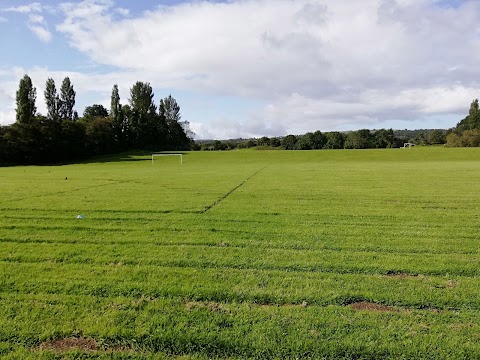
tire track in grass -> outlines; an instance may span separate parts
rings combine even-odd
[[[239,184],[235,187],[223,195],[214,202],[206,207],[198,213],[202,214],[206,213],[214,207],[224,200],[241,187],[247,182],[255,176],[269,166],[267,165],[262,168],[258,170]]]
[[[400,276],[409,276],[416,277],[420,275],[431,277],[460,277],[464,279],[478,279],[478,272],[476,269],[462,270],[457,271],[450,269],[441,270],[437,269],[412,269],[392,270],[386,267],[377,266],[358,268],[360,267],[343,267],[330,264],[318,264],[304,265],[300,264],[284,265],[276,265],[271,263],[250,265],[243,263],[235,264],[217,263],[213,261],[165,260],[155,260],[145,261],[134,259],[125,259],[121,259],[122,266],[131,267],[147,267],[173,269],[222,270],[223,271],[233,270],[244,271],[262,271],[283,272],[305,274],[367,275],[388,276],[393,273],[403,274]],[[71,258],[67,256],[60,257],[40,258],[31,258],[19,256],[12,256],[0,258],[0,267],[7,264],[28,265],[44,264],[46,263],[65,266],[84,265],[103,267],[107,267],[117,259],[102,260],[96,261],[91,258]]]
[[[319,245],[321,246],[304,246],[300,248],[296,245],[289,246],[272,244],[266,244],[262,241],[251,243],[238,242],[233,243],[229,243],[213,240],[189,241],[180,240],[178,241],[168,241],[164,242],[154,239],[140,242],[136,239],[132,240],[126,239],[119,240],[113,239],[105,239],[95,240],[83,238],[79,240],[75,238],[58,239],[44,238],[13,238],[0,236],[0,244],[55,244],[60,245],[64,244],[85,245],[114,245],[120,247],[130,247],[134,245],[149,246],[157,248],[179,247],[190,248],[204,248],[213,249],[220,248],[241,249],[252,248],[266,250],[274,250],[298,252],[299,251],[324,251],[335,254],[340,253],[351,252],[353,249],[336,247],[332,248],[327,246]],[[413,256],[417,255],[434,256],[442,256],[447,257],[452,256],[469,255],[471,256],[480,254],[480,252],[464,251],[451,252],[431,251],[426,250],[416,251],[397,249],[386,249],[382,250],[366,249],[356,249],[354,253],[362,254],[397,255]],[[175,229],[164,229],[165,231],[174,232],[182,231]],[[120,231],[132,232],[137,230],[126,229]],[[107,228],[106,232],[119,231],[115,229],[111,230]]]

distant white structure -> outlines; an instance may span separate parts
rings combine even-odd
[[[400,148],[404,148],[402,149],[409,147],[407,148],[413,147],[416,145],[412,143],[404,143],[403,147]]]

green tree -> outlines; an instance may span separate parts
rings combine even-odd
[[[279,138],[277,137],[274,137],[270,138],[270,140],[269,145],[273,147],[279,147],[281,146],[281,142]]]
[[[445,144],[446,140],[446,136],[444,131],[437,129],[435,129],[429,133],[427,139],[428,143],[432,145],[441,144]]]
[[[454,132],[450,132],[446,137],[446,145],[449,147],[461,147],[462,145],[461,136]]]
[[[371,130],[365,129],[361,129],[361,130],[349,132],[346,136],[344,146],[347,149],[367,149],[372,147],[372,140],[373,136],[370,131]]]
[[[312,145],[312,149],[322,149],[324,146],[326,142],[326,138],[325,135],[323,135],[321,131],[317,130],[310,136],[310,141]]]
[[[112,121],[112,125],[116,142],[122,147],[126,146],[127,139],[128,123],[125,122],[126,118],[122,110],[122,106],[120,102],[120,97],[118,87],[115,83],[112,89],[111,97],[110,110],[110,116]]]
[[[98,104],[94,104],[86,107],[84,111],[83,116],[85,119],[91,119],[97,117],[104,118],[108,117],[108,112],[106,108],[102,105]]]
[[[189,123],[181,121],[180,107],[175,99],[170,95],[167,97],[160,100],[159,107],[159,116],[160,118],[158,124],[160,132],[159,135],[162,135],[165,127],[168,132],[168,136],[166,140],[168,147],[172,149],[188,149],[192,140],[193,133],[189,132]]]
[[[44,93],[45,101],[47,109],[47,118],[54,121],[59,121],[59,112],[60,100],[57,94],[55,83],[52,78],[47,78],[46,85]]]
[[[480,145],[480,129],[474,129],[470,130],[465,130],[462,134],[461,138],[461,142],[462,146],[467,147],[479,147]]]
[[[226,150],[227,148],[227,144],[224,143],[224,142],[217,140],[214,143],[214,150],[218,150],[216,151],[222,150]]]
[[[296,136],[291,134],[286,136],[282,139],[282,147],[287,150],[292,150],[296,149],[297,141],[298,141]]]
[[[343,149],[344,147],[344,143],[345,139],[343,134],[339,132],[327,132],[326,134],[325,132],[325,137],[326,141],[324,147],[326,149]]]
[[[107,116],[98,116],[91,119],[86,126],[87,146],[92,153],[98,154],[107,153],[113,151],[115,148],[115,136],[112,121],[112,119]]]
[[[168,123],[174,121],[178,122],[181,120],[180,107],[175,99],[170,95],[169,96],[165,98],[160,100],[159,107],[159,115],[163,117],[164,117],[167,122]]]
[[[418,133],[417,134],[414,139],[414,143],[418,145],[428,145],[428,143],[427,134],[423,131],[422,131]]]
[[[311,138],[313,134],[309,132],[309,133],[304,134],[303,136],[299,136],[297,139],[296,149],[301,150],[310,150],[313,148],[313,144],[312,143]]]
[[[130,98],[131,114],[129,118],[129,125],[131,129],[131,139],[135,147],[144,148],[148,148],[154,150],[158,150],[164,140],[162,135],[159,138],[159,133],[162,126],[158,125],[159,119],[156,113],[156,107],[153,100],[154,96],[153,90],[149,83],[136,82],[130,90]]]
[[[251,148],[257,146],[257,144],[255,140],[249,139],[250,140],[245,140],[239,143],[237,146],[240,149]]]
[[[154,115],[156,112],[156,107],[153,100],[154,96],[153,90],[149,83],[144,83],[139,81],[134,84],[130,90],[130,98],[129,100],[132,111],[136,112],[139,115],[145,117],[148,115]]]
[[[86,134],[85,127],[85,123],[78,121],[62,121],[60,127],[61,125],[61,131],[60,140],[57,146],[58,155],[57,156],[57,160],[68,160],[72,159],[79,158],[85,155]]]
[[[257,141],[258,146],[269,146],[270,144],[270,139],[268,137],[264,136],[260,138]]]
[[[36,88],[34,88],[30,77],[26,73],[20,81],[18,90],[16,93],[16,120],[18,124],[31,124],[34,119],[36,111]]]
[[[118,86],[119,85],[115,84],[112,89],[111,99],[110,114],[113,124],[117,124],[120,125],[121,123],[120,119],[121,115],[121,110],[120,97],[119,93]]]
[[[480,114],[479,103],[478,99],[474,99],[476,100],[473,100],[470,106],[469,113],[465,118],[458,123],[456,128],[458,132],[462,132],[466,130],[479,129],[480,129]]]
[[[393,129],[385,130],[387,129],[381,129],[374,132],[373,137],[371,141],[373,149],[374,148],[391,148],[396,146],[397,144],[397,139],[396,139],[394,134]]]
[[[73,88],[73,86],[68,76],[63,81],[60,91],[59,112],[60,117],[65,120],[74,120],[74,110],[73,110],[75,103],[75,98],[76,94]]]

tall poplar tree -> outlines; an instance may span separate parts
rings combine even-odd
[[[122,106],[120,102],[120,97],[117,83],[115,84],[112,89],[111,99],[110,114],[114,131],[115,140],[120,147],[122,147],[126,145],[128,137],[128,120],[125,115],[122,109]]]
[[[56,90],[55,81],[51,78],[47,78],[46,85],[44,93],[45,101],[47,109],[47,118],[54,121],[59,121],[59,112],[60,100]]]
[[[114,124],[119,123],[121,108],[118,86],[115,84],[112,89],[111,100],[110,115]]]
[[[76,94],[70,80],[68,76],[63,80],[60,92],[60,102],[59,113],[61,118],[67,120],[74,120],[74,110],[73,110],[75,103],[75,96]]]
[[[24,75],[24,77],[20,80],[18,92],[17,90],[16,95],[16,119],[17,123],[22,124],[31,124],[35,116],[36,110],[36,88],[34,88],[31,79],[28,75]]]

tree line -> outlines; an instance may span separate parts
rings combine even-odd
[[[170,95],[160,100],[157,108],[155,104],[153,90],[149,83],[137,82],[131,87],[128,104],[121,104],[118,86],[113,86],[109,112],[103,105],[95,104],[86,107],[82,117],[74,110],[76,93],[69,77],[64,78],[58,93],[53,79],[47,78],[44,95],[47,111],[46,115],[38,114],[36,106],[37,92],[29,76],[25,75],[20,81],[16,97],[16,121],[10,126],[0,126],[0,164],[33,164],[69,161],[94,155],[111,153],[135,149],[142,149],[154,151],[165,150],[188,150],[191,146],[193,135],[189,128],[189,122],[181,120],[180,107],[175,99]]]
[[[204,141],[196,142],[195,150],[226,150],[240,148],[249,148],[254,147],[266,149],[271,148],[277,148],[289,150],[338,149],[396,148],[407,142],[417,145],[445,145],[451,147],[480,147],[480,108],[479,99],[474,99],[471,104],[468,115],[453,128],[447,130],[441,129],[399,130],[386,129],[374,130],[362,129],[357,131],[343,132],[311,132],[301,135],[288,135],[284,137],[263,137],[256,139],[234,139],[223,141]]]
[[[279,148],[289,150],[389,148],[401,147],[406,142],[422,145],[432,145],[443,144],[454,147],[461,146],[480,146],[480,109],[478,98],[471,103],[469,114],[458,123],[456,127],[448,130],[435,129],[425,130],[397,130],[387,129],[373,130],[364,129],[347,132],[311,132],[301,135],[289,135],[282,137],[263,137],[256,139],[242,139],[222,141],[200,141],[195,143],[187,121],[182,121],[178,102],[170,95],[160,100],[158,106],[155,103],[153,90],[149,83],[137,82],[130,88],[130,97],[127,104],[122,105],[117,84],[112,87],[110,110],[99,104],[94,104],[85,108],[81,118],[74,109],[76,93],[69,77],[64,78],[58,93],[54,79],[47,79],[44,94],[47,111],[46,115],[39,114],[36,107],[37,93],[29,76],[25,75],[20,81],[16,97],[16,121],[10,126],[0,126],[0,165],[49,163],[69,161],[95,155],[138,149],[154,151],[165,150],[223,150],[254,147],[265,148]]]
[[[308,150],[331,149],[360,149],[383,148],[398,148],[403,146],[407,142],[419,145],[430,145],[445,144],[447,130],[433,129],[409,130],[402,130],[384,129],[374,130],[362,129],[357,131],[343,132],[322,132],[318,130],[314,132],[310,132],[300,135],[289,135],[282,137],[263,137],[255,139],[234,139],[222,141],[197,141],[195,150],[228,150],[240,148],[250,148],[255,147],[263,149]]]

